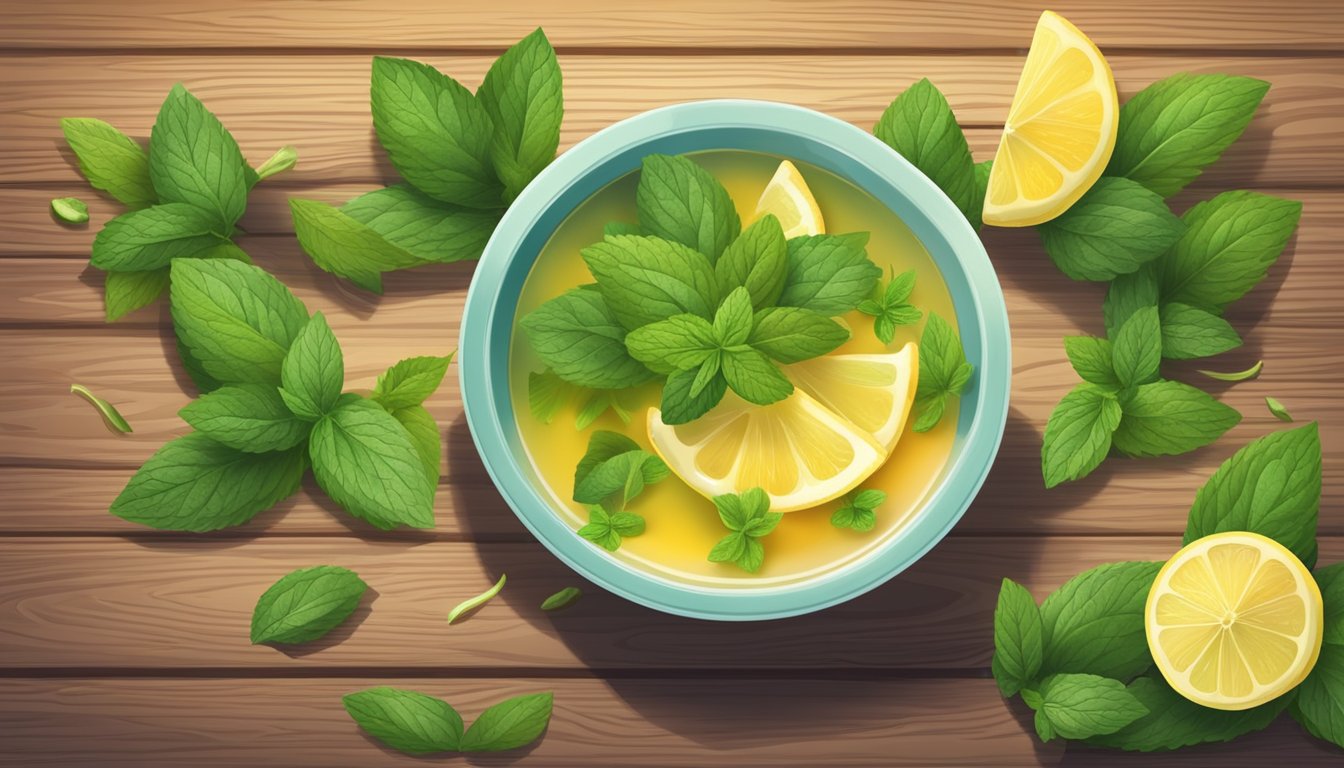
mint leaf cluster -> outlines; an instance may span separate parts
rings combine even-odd
[[[180,258],[224,258],[249,262],[248,255],[232,242],[252,187],[268,176],[292,166],[297,155],[292,147],[285,147],[256,171],[248,164],[233,137],[213,113],[181,84],[176,84],[163,102],[150,135],[148,150],[110,124],[94,118],[63,118],[60,123],[67,143],[89,183],[131,209],[107,222],[94,239],[90,265],[107,273],[104,290],[106,319],[109,323],[154,301],[168,289],[170,261]]]
[[[1344,598],[1344,562],[1314,570],[1323,597],[1325,622],[1321,654],[1313,670],[1297,688],[1266,704],[1244,711],[1215,710],[1195,704],[1173,690],[1154,666],[1146,639],[1143,608],[1162,562],[1126,562],[1101,565],[1072,578],[1038,605],[1026,588],[1005,578],[995,611],[992,672],[1004,697],[1019,695],[1036,712],[1035,727],[1043,741],[1058,738],[1084,740],[1093,745],[1145,752],[1227,740],[1264,728],[1286,710],[1313,735],[1344,747]],[[1316,424],[1266,435],[1245,446],[1215,472],[1197,494],[1189,515],[1183,543],[1224,531],[1251,531],[1277,540],[1311,568],[1317,560],[1316,527],[1322,487],[1321,443]]]
[[[578,530],[578,535],[609,551],[616,552],[624,538],[643,534],[646,520],[640,515],[627,511],[627,506],[648,486],[660,482],[669,476],[670,470],[659,457],[644,450],[631,438],[616,432],[597,430],[591,436],[587,450],[576,466],[573,499],[588,506],[589,522]]]
[[[713,547],[707,558],[712,562],[734,564],[748,573],[756,573],[762,567],[764,560],[764,546],[759,540],[772,532],[783,517],[783,513],[769,513],[769,498],[762,488],[751,488],[739,494],[725,494],[714,497],[713,501],[723,524],[730,532]]]
[[[831,524],[839,528],[846,528],[861,532],[871,531],[876,526],[876,509],[886,501],[887,495],[884,491],[873,489],[862,489],[847,493],[841,499],[840,504],[831,517]]]
[[[345,695],[342,700],[346,711],[359,727],[383,744],[406,754],[423,755],[444,752],[493,752],[519,748],[539,738],[549,723],[553,706],[553,694],[548,692],[512,697],[489,707],[467,729],[460,714],[447,701],[418,692],[390,687],[377,687]]]
[[[340,347],[321,312],[312,314],[280,282],[259,268],[229,259],[177,259],[171,263],[170,305],[180,350],[205,394],[179,412],[194,431],[167,443],[140,468],[111,506],[112,513],[131,521],[164,530],[209,531],[241,524],[295,492],[309,467],[324,491],[345,510],[379,528],[433,528],[433,501],[439,477],[441,443],[437,426],[422,403],[440,384],[450,359],[446,356],[405,359],[386,371],[369,397],[343,391],[344,363]]]
[[[1258,284],[1286,246],[1300,219],[1301,203],[1249,191],[1228,191],[1195,205],[1177,218],[1164,200],[1187,186],[1242,133],[1268,89],[1268,83],[1242,76],[1177,74],[1148,86],[1122,106],[1116,148],[1103,178],[1063,215],[1038,227],[1045,249],[1064,273],[1078,280],[1111,280],[1102,311],[1108,338],[1066,337],[1065,350],[1084,383],[1074,388],[1052,412],[1042,448],[1042,469],[1046,487],[1081,478],[1095,469],[1113,449],[1127,456],[1175,455],[1210,444],[1240,419],[1238,414],[1192,386],[1159,378],[1160,362],[1214,356],[1242,346],[1241,336],[1223,317],[1224,310]]]
[[[874,317],[874,335],[884,344],[892,344],[896,327],[917,323],[922,317],[922,311],[908,302],[915,285],[915,272],[911,270],[898,275],[894,275],[883,285],[879,285],[874,291],[872,297],[861,302],[857,308],[861,313]]]
[[[369,192],[338,207],[314,200],[291,199],[291,210],[298,240],[317,266],[372,292],[381,292],[383,273],[424,265],[478,258],[507,206],[556,155],[563,112],[562,77],[556,55],[542,29],[537,29],[505,52],[492,65],[475,93],[429,65],[406,59],[379,57],[373,58],[370,101],[375,132],[404,183]]]
[[[643,160],[636,197],[640,225],[606,226],[603,240],[580,251],[595,281],[547,301],[520,321],[530,343],[548,369],[532,377],[530,399],[535,415],[551,417],[563,403],[586,397],[579,421],[584,426],[610,406],[621,412],[619,391],[662,378],[662,419],[669,424],[689,423],[714,407],[730,390],[748,402],[765,405],[790,396],[794,386],[778,367],[829,353],[849,339],[849,330],[831,318],[855,309],[871,296],[881,272],[866,256],[867,233],[794,237],[786,241],[777,218],[768,214],[744,229],[723,184],[689,158],[651,154]],[[577,389],[564,391],[560,381]]]

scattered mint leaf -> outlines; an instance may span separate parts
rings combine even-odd
[[[196,257],[222,241],[227,234],[214,220],[211,212],[183,203],[166,203],[126,213],[111,219],[94,238],[90,264],[96,268],[107,271],[144,271],[166,267],[175,259]]]
[[[262,594],[253,612],[251,626],[251,643],[256,644],[293,644],[309,642],[323,636],[350,617],[359,604],[368,586],[351,570],[335,566],[317,566],[294,571],[284,576]]]
[[[798,362],[824,355],[836,349],[850,338],[850,332],[846,328],[822,314],[798,307],[773,307],[758,311],[747,344],[778,362],[786,364]]]
[[[1062,272],[1074,280],[1108,280],[1134,271],[1165,253],[1179,238],[1184,227],[1182,221],[1172,213],[1160,196],[1134,181],[1116,177],[1103,177],[1063,214],[1037,227],[1045,250]]]
[[[50,203],[50,207],[53,214],[58,220],[64,223],[73,224],[83,223],[89,220],[88,206],[79,198],[71,197],[53,198]]]
[[[140,144],[104,121],[93,118],[61,118],[61,128],[67,143],[77,158],[81,172],[94,188],[105,192],[132,209],[144,208],[154,204],[158,199],[150,179],[148,155]]]
[[[1158,310],[1153,307],[1144,307],[1136,311],[1121,325],[1112,342],[1112,362],[1117,379],[1122,387],[1127,389],[1154,381],[1157,377],[1162,355],[1162,338]]]
[[[421,405],[439,388],[453,357],[451,353],[445,356],[424,356],[402,359],[379,376],[370,398],[390,411]]]
[[[876,508],[885,502],[887,495],[884,491],[873,489],[851,491],[841,498],[840,504],[831,517],[831,524],[839,528],[846,528],[861,532],[871,531],[876,525]]]
[[[957,206],[974,226],[980,221],[980,211],[975,205],[977,194],[976,173],[968,143],[944,95],[927,79],[921,79],[897,97],[886,109],[874,128],[874,134],[932,180]]]
[[[752,306],[758,310],[773,306],[781,296],[788,273],[787,243],[777,218],[772,214],[766,214],[748,227],[726,247],[714,266],[715,272],[722,290],[729,291],[739,286],[746,288],[751,298]]]
[[[1108,336],[1114,337],[1120,328],[1137,310],[1147,307],[1157,307],[1159,303],[1159,292],[1158,281],[1154,267],[1150,265],[1142,268],[1133,273],[1119,276],[1111,283],[1103,305],[1104,318]]]
[[[580,536],[609,551],[614,552],[618,550],[624,537],[641,535],[645,529],[645,521],[642,516],[627,512],[609,512],[601,506],[595,504],[588,506],[589,522],[577,531]]]
[[[1041,606],[1044,646],[1041,674],[1084,673],[1128,680],[1152,665],[1144,628],[1144,608],[1150,587],[1163,562],[1121,562],[1101,565],[1074,577],[1045,599]]]
[[[104,293],[106,322],[112,322],[155,301],[169,289],[169,267],[162,267],[154,270],[131,272],[108,272],[105,277]]]
[[[411,405],[388,412],[402,425],[413,444],[431,483],[437,485],[440,477],[440,466],[442,458],[442,439],[437,422],[423,405]]]
[[[540,605],[540,609],[544,611],[551,611],[562,610],[572,605],[581,597],[582,593],[580,589],[575,587],[566,587],[546,598]]]
[[[72,384],[70,391],[90,403],[98,412],[109,429],[121,433],[128,434],[134,432],[128,422],[112,404],[95,394],[85,386],[78,384]]]
[[[711,551],[708,558],[713,563],[732,563],[750,573],[757,573],[763,564],[765,550],[759,539],[771,533],[782,518],[782,513],[769,513],[769,498],[762,488],[752,488],[740,494],[725,494],[713,498],[721,520],[730,533],[718,542]]]
[[[448,263],[479,258],[501,215],[500,211],[475,209],[449,205],[435,200],[403,183],[372,191],[351,200],[339,208],[339,212],[370,230],[386,242],[369,255],[367,269],[379,271],[387,271],[428,263]],[[320,225],[331,228],[329,234],[345,239],[343,230],[349,229],[351,244],[355,246],[344,260],[359,259],[358,244],[371,239],[361,229],[345,221],[326,220]],[[328,255],[337,249],[330,246],[310,255]],[[309,243],[316,239],[313,232],[305,232]],[[339,263],[343,260],[333,256],[327,260]]]
[[[376,687],[344,696],[342,701],[347,712],[360,727],[380,742],[403,753],[419,755],[458,750],[462,745],[464,727],[461,716],[445,701],[417,692],[387,687]]]
[[[1286,696],[1252,709],[1241,711],[1218,710],[1202,706],[1187,699],[1172,689],[1158,673],[1134,679],[1127,687],[1128,691],[1149,713],[1113,733],[1089,738],[1088,743],[1098,746],[1145,752],[1175,749],[1196,744],[1224,741],[1265,728],[1276,718],[1286,705],[1290,697]]]
[[[1243,370],[1234,372],[1220,372],[1200,369],[1198,372],[1212,379],[1229,382],[1238,382],[1256,378],[1264,366],[1262,360]]]
[[[514,697],[493,705],[482,713],[472,724],[462,739],[461,752],[493,752],[519,748],[539,738],[548,726],[553,707],[553,694],[547,692]]]
[[[1108,340],[1089,336],[1069,336],[1064,338],[1065,352],[1073,368],[1084,381],[1108,388],[1119,389],[1121,385],[1114,368],[1112,343]]]
[[[1159,381],[1139,386],[1131,392],[1122,393],[1120,400],[1123,416],[1113,436],[1113,445],[1128,456],[1143,457],[1182,454],[1211,443],[1242,420],[1241,415],[1234,409],[1219,402],[1206,393],[1183,383],[1172,381]]]
[[[286,406],[276,387],[262,384],[241,384],[224,386],[197,399],[179,411],[179,415],[197,431],[232,449],[250,453],[263,453],[288,450],[297,446],[307,437],[311,425],[295,416]]]
[[[868,237],[867,233],[853,233],[846,235],[820,235],[794,237],[787,242],[788,271],[784,287],[778,301],[779,306],[803,307],[828,316],[840,315],[850,311],[871,294],[882,271],[867,258],[865,247]]]
[[[1169,359],[1193,359],[1216,355],[1240,347],[1242,339],[1226,320],[1215,314],[1202,309],[1179,303],[1166,303],[1161,308],[1161,318],[1162,356]]]
[[[940,422],[949,398],[961,396],[975,370],[967,361],[959,337],[947,322],[937,314],[930,312],[919,345],[919,373],[915,402],[915,422],[912,428],[917,432],[927,432]]]
[[[599,290],[580,287],[548,301],[522,318],[521,323],[533,348],[544,363],[560,378],[577,385],[597,389],[620,389],[640,384],[652,378],[653,374],[627,352],[625,329]]]
[[[322,270],[350,280],[363,289],[376,293],[382,293],[381,273],[419,265],[421,260],[405,249],[392,243],[376,230],[340,209],[318,201],[292,198],[290,205],[296,236],[302,248]]]
[[[911,270],[899,275],[893,275],[885,286],[879,285],[874,291],[873,298],[864,300],[858,304],[857,309],[864,314],[874,317],[874,332],[876,337],[885,344],[892,344],[896,326],[915,324],[922,318],[923,312],[907,302],[915,285],[915,272]]]
[[[235,140],[215,116],[193,95],[178,83],[173,86],[163,104],[151,132],[148,166],[149,175],[159,202],[185,204],[205,212],[217,232],[227,235],[244,212],[249,186],[243,172],[249,168]]]
[[[478,595],[463,601],[450,610],[447,619],[449,625],[456,623],[459,619],[484,605],[498,595],[506,584],[507,574],[501,573],[500,577],[493,586]]]
[[[1027,589],[1006,577],[1002,582],[994,615],[994,641],[995,649],[992,662],[992,671],[1002,694],[1006,697],[1014,694],[1036,680],[1043,658],[1043,627],[1039,609],[1035,600]],[[1033,709],[1039,709],[1040,705],[1033,705]]]
[[[720,402],[726,392],[728,385],[723,375],[719,374],[710,378],[698,392],[693,394],[697,377],[697,371],[678,371],[668,375],[663,388],[661,398],[661,417],[664,423],[674,425],[687,423],[702,416]]]
[[[713,266],[705,255],[679,243],[657,237],[616,236],[584,248],[580,253],[597,281],[598,289],[613,313],[627,329],[631,330],[679,314],[689,313],[709,320],[720,303],[721,294]]]
[[[1148,709],[1117,680],[1090,674],[1056,674],[1043,681],[1041,688],[1042,703],[1038,712],[1048,719],[1053,733],[1067,739],[1084,739],[1094,736],[1113,733],[1148,714]]]
[[[741,223],[731,198],[722,184],[703,168],[687,157],[653,154],[643,158],[636,198],[640,227],[646,233],[683,245],[704,255],[712,264],[740,234]]]
[[[751,348],[736,350],[725,350],[721,356],[722,376],[735,393],[747,401],[759,405],[767,405],[781,400],[793,393],[794,387],[787,377],[761,352]]]
[[[255,175],[258,182],[277,174],[290,170],[296,165],[298,158],[297,149],[292,146],[284,146],[278,150],[260,166],[255,171]]]
[[[1043,439],[1042,452],[1042,472],[1046,488],[1052,488],[1064,482],[1076,480],[1089,474],[1106,458],[1112,444],[1112,436],[1122,419],[1121,407],[1114,394],[1102,385],[1086,382],[1075,387],[1056,407],[1048,420]]]
[[[1275,398],[1271,396],[1265,396],[1265,402],[1269,412],[1281,421],[1290,423],[1294,421],[1293,417],[1283,404]]]
[[[563,111],[562,76],[555,53],[543,31],[539,27],[510,48],[492,64],[476,94],[493,125],[493,135],[489,150],[489,156],[495,172],[503,183],[505,197],[511,201],[543,169],[554,159],[558,147]]]
[[[344,384],[344,360],[340,346],[321,312],[315,312],[307,324],[296,336],[282,363],[280,394],[286,406],[297,416],[308,421],[318,421],[335,406]]]

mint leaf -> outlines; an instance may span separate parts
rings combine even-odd
[[[725,188],[710,173],[687,157],[653,154],[643,158],[636,198],[640,227],[644,232],[688,247],[703,254],[712,264],[741,232],[741,223],[731,198]]]
[[[625,344],[631,356],[652,370],[664,373],[680,370],[692,370],[718,351],[718,344],[715,329],[707,319],[691,314],[679,314],[632,330],[625,336]]]
[[[598,504],[620,493],[618,508],[629,504],[646,486],[659,482],[668,476],[670,470],[661,459],[650,453],[637,449],[617,454],[599,463],[580,477],[577,472],[573,499],[581,503]]]
[[[582,249],[581,254],[597,282],[598,289],[613,313],[627,329],[631,330],[679,314],[687,313],[710,319],[719,305],[721,296],[719,284],[709,260],[705,255],[678,243],[656,237],[616,236]]]
[[[140,144],[108,123],[94,118],[61,118],[61,128],[67,143],[77,158],[81,172],[94,188],[104,191],[132,209],[144,208],[154,204],[158,199],[150,179],[148,155]]]
[[[321,418],[313,427],[309,440],[309,450],[316,480],[332,499],[353,515],[385,530],[401,525],[416,528],[432,528],[434,524],[433,505],[435,486],[426,475],[419,453],[402,425],[378,405],[361,397],[345,402]]]
[[[503,206],[502,188],[490,164],[492,137],[496,129],[484,105],[455,80],[428,65],[405,59],[375,56],[372,65],[370,106],[376,135],[399,174],[420,191],[438,201],[475,208],[497,208]]]
[[[1240,298],[1260,281],[1279,256],[1300,221],[1302,203],[1248,191],[1230,191],[1194,206],[1183,215],[1186,231],[1167,254],[1157,262],[1163,300],[1218,311]]]
[[[488,752],[515,749],[530,743],[540,737],[549,724],[553,706],[553,694],[548,692],[514,697],[493,705],[482,713],[472,724],[462,739],[461,752]]]
[[[1306,679],[1297,689],[1291,708],[1291,715],[1314,736],[1344,748],[1344,645],[1324,644],[1315,665]]]
[[[387,244],[404,253],[396,253],[383,246],[375,246],[376,254],[370,257],[370,266],[385,272],[414,265],[406,256],[425,263],[448,263],[479,258],[501,215],[500,211],[487,211],[448,205],[430,198],[404,183],[369,192],[346,202],[339,211],[380,236]],[[333,222],[336,226],[358,230],[347,222]],[[357,238],[366,239],[367,235],[358,233]],[[316,239],[308,232],[310,242]],[[328,246],[323,253],[334,250]]]
[[[50,208],[53,215],[60,221],[67,224],[77,224],[86,222],[90,219],[87,206],[80,198],[70,197],[63,197],[50,200]]]
[[[1294,421],[1293,417],[1284,404],[1272,396],[1265,396],[1265,403],[1270,413],[1280,421],[1290,423]]]
[[[179,415],[198,432],[232,449],[250,453],[262,453],[287,450],[299,445],[307,435],[311,425],[297,418],[286,406],[278,390],[273,386],[262,384],[240,384],[225,386],[203,395],[180,410]]]
[[[206,373],[221,383],[261,383],[279,385],[281,377],[281,364],[290,345],[308,321],[308,314],[303,304],[280,282],[260,268],[228,259],[182,259],[173,262],[171,273],[171,307],[175,331],[179,340]]]
[[[419,405],[431,396],[440,386],[453,357],[451,353],[446,356],[420,356],[401,360],[379,376],[370,398],[388,410],[393,411]]]
[[[1025,587],[1005,577],[1002,582],[994,615],[994,652],[991,670],[1004,697],[1011,696],[1035,680],[1043,659],[1043,627],[1039,609],[1035,600]]]
[[[958,335],[945,320],[935,313],[930,312],[919,345],[919,374],[916,393],[914,432],[927,432],[940,422],[949,398],[959,396],[965,389],[973,373],[973,367],[967,361]]]
[[[976,191],[976,174],[968,143],[944,95],[926,78],[915,83],[890,103],[873,129],[874,134],[932,180],[957,206],[974,226],[979,222],[980,211],[975,207]]]
[[[974,183],[969,220],[973,228],[978,231],[982,229],[983,225],[982,213],[990,174],[992,169],[993,160],[986,160],[974,165]]]
[[[1136,182],[1125,178],[1103,177],[1063,214],[1037,227],[1046,251],[1062,272],[1074,280],[1109,280],[1134,271],[1165,253],[1177,240],[1184,228],[1182,221],[1173,214],[1160,196]]]
[[[449,611],[446,622],[450,625],[455,623],[461,618],[475,611],[498,595],[505,585],[507,580],[507,573],[502,573],[494,585],[479,594],[462,601]]]
[[[1144,752],[1175,749],[1196,744],[1225,741],[1265,728],[1279,715],[1291,697],[1285,696],[1255,708],[1242,711],[1217,710],[1194,703],[1173,690],[1158,674],[1136,678],[1126,689],[1149,713],[1112,734],[1089,737],[1088,743],[1099,746]]]
[[[580,287],[546,302],[522,318],[521,324],[537,356],[562,379],[581,386],[600,389],[617,389],[637,385],[652,378],[653,374],[629,354],[626,345],[626,331],[601,293],[589,287]]]
[[[1173,381],[1157,381],[1122,394],[1120,400],[1123,416],[1113,436],[1113,444],[1120,451],[1133,457],[1144,457],[1182,454],[1211,443],[1242,420],[1240,413],[1204,392],[1188,385]]]
[[[317,421],[335,406],[344,383],[344,361],[340,346],[321,312],[316,312],[295,338],[282,363],[280,395],[288,408],[297,416],[308,421]]]
[[[1242,344],[1241,338],[1228,322],[1221,317],[1205,310],[1179,303],[1168,303],[1161,306],[1161,318],[1162,356],[1171,359],[1192,359],[1211,356],[1237,348]]]
[[[1109,340],[1088,336],[1071,336],[1063,338],[1066,354],[1072,366],[1079,376],[1085,381],[1105,387],[1120,388],[1120,383],[1114,369],[1112,344]]]
[[[169,267],[162,267],[154,270],[131,272],[110,272],[105,275],[104,296],[106,322],[112,322],[155,301],[169,288]]]
[[[442,439],[437,423],[427,409],[421,405],[412,405],[388,411],[402,426],[413,444],[431,483],[437,485],[440,475],[440,466],[442,458]]]
[[[561,610],[570,606],[574,603],[581,597],[582,593],[580,589],[575,587],[566,587],[546,598],[540,605],[540,609],[544,611],[552,611]]]
[[[1086,673],[1128,680],[1153,664],[1144,631],[1144,608],[1150,587],[1163,563],[1156,562],[1121,562],[1102,565],[1075,576],[1046,598],[1041,607],[1044,647],[1041,674],[1070,673]]]
[[[885,502],[887,494],[881,490],[870,489],[858,491],[853,491],[844,495],[839,506],[832,515],[831,522],[833,526],[863,532],[871,531],[876,526],[876,508]]]
[[[771,533],[783,517],[782,513],[769,513],[769,496],[761,488],[752,488],[740,494],[725,494],[712,498],[722,522],[730,532],[715,545],[708,557],[711,562],[722,563],[732,563],[750,573],[758,572],[763,564],[764,549],[759,539]]]
[[[1157,307],[1159,303],[1159,288],[1155,269],[1152,265],[1148,265],[1133,273],[1119,276],[1111,283],[1103,305],[1104,320],[1108,336],[1114,337],[1122,325],[1138,310],[1147,307]]]
[[[911,270],[891,278],[883,288],[880,284],[874,292],[874,297],[860,302],[857,307],[860,312],[874,317],[874,332],[876,337],[885,344],[892,343],[896,326],[914,324],[922,318],[923,314],[919,309],[909,304],[908,300],[913,290],[915,282],[915,272]]]
[[[827,315],[839,315],[855,309],[859,303],[869,296],[881,274],[881,270],[868,259],[864,248],[868,237],[865,232],[846,235],[823,235],[794,237],[787,242],[788,273],[783,290],[778,300],[779,305],[805,308]]]
[[[793,384],[784,375],[762,352],[750,348],[739,350],[725,350],[721,356],[722,376],[737,395],[750,402],[759,405],[767,405],[782,400],[794,392]]]
[[[1269,434],[1248,444],[1221,465],[1198,492],[1190,512],[1184,539],[1186,544],[1207,535],[1227,531],[1249,531],[1262,534],[1283,544],[1305,563],[1312,564],[1316,555],[1316,524],[1322,489],[1321,483],[1322,455],[1318,427],[1313,424]]]
[[[350,280],[363,289],[377,293],[382,293],[381,273],[419,265],[422,261],[405,249],[390,242],[379,232],[339,209],[318,201],[292,198],[290,205],[296,235],[302,248],[322,270]]]
[[[1153,83],[1136,94],[1121,107],[1118,133],[1114,150],[1105,173],[1111,176],[1123,176],[1138,182],[1164,197],[1170,197],[1198,177],[1204,168],[1216,160],[1242,133],[1269,88],[1269,83],[1251,78],[1225,75],[1181,73]]]
[[[265,453],[245,453],[228,447],[202,434],[191,433],[167,442],[139,469],[111,505],[110,512],[118,517],[161,530],[204,532],[242,524],[297,490],[306,465],[302,449]]]
[[[217,229],[227,234],[245,211],[248,185],[243,172],[248,166],[232,136],[211,112],[181,85],[173,86],[162,106],[152,130],[149,145],[149,174],[158,199],[162,203],[184,203],[207,212]]]
[[[184,203],[168,203],[125,213],[110,220],[94,238],[90,264],[96,268],[108,271],[146,271],[168,266],[173,259],[195,257],[220,242],[226,236],[208,211]]]
[[[1324,617],[1323,622],[1323,642],[1344,645],[1344,562],[1315,570],[1314,576],[1322,593]]]
[[[1058,674],[1046,679],[1041,686],[1042,701],[1039,712],[1048,718],[1053,733],[1067,739],[1084,739],[1094,736],[1113,733],[1147,714],[1149,710],[1117,680],[1090,674]]]
[[[624,537],[641,535],[645,529],[645,521],[643,517],[629,512],[609,512],[600,505],[589,505],[589,522],[577,531],[578,535],[609,551],[614,552],[618,550]]]
[[[1046,488],[1052,488],[1064,482],[1076,480],[1089,474],[1106,458],[1111,446],[1113,434],[1122,419],[1121,407],[1114,394],[1100,385],[1085,382],[1075,387],[1054,409],[1047,423],[1042,446],[1042,472]]]
[[[581,390],[587,393],[586,398],[581,405],[576,416],[575,429],[580,430],[586,429],[610,409],[624,424],[630,424],[632,406],[624,396],[629,390]]]
[[[492,64],[477,92],[477,98],[488,114],[494,127],[489,156],[496,174],[504,184],[506,198],[512,200],[543,169],[554,159],[558,146],[563,110],[562,78],[556,55],[542,29],[538,28],[509,49]]]
[[[641,450],[640,445],[632,439],[621,433],[604,430],[596,430],[591,435],[584,455],[577,463],[574,480],[576,490],[596,468],[611,459],[621,454]]]
[[[349,715],[361,728],[380,742],[403,753],[418,755],[457,750],[461,747],[463,738],[463,721],[459,714],[445,701],[416,692],[388,687],[376,687],[344,696],[342,702]]]
[[[334,566],[317,566],[294,571],[284,576],[262,594],[253,612],[251,626],[251,643],[256,644],[290,644],[303,643],[318,639],[343,622],[356,610],[368,586],[351,570]]]
[[[697,378],[697,371],[678,371],[668,375],[661,394],[661,418],[664,423],[671,425],[688,423],[702,416],[721,401],[726,392],[728,385],[723,375],[719,374],[710,378],[698,392],[694,391]]]
[[[746,288],[740,286],[730,290],[714,314],[713,332],[719,346],[725,349],[746,343],[753,330],[754,320],[752,300]]]
[[[739,286],[747,289],[754,308],[758,310],[775,305],[781,295],[788,273],[787,244],[780,224],[774,214],[766,214],[748,227],[726,247],[713,267],[722,290],[729,291]]]
[[[754,326],[747,340],[749,345],[780,363],[789,364],[817,357],[829,353],[848,341],[850,334],[846,328],[822,314],[810,310],[794,307],[772,307],[756,313]]]
[[[1136,310],[1120,327],[1114,336],[1112,344],[1113,367],[1118,381],[1122,387],[1129,388],[1150,382],[1157,378],[1163,347],[1158,310],[1152,306]]]

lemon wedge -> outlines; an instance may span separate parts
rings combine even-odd
[[[1323,608],[1320,590],[1305,565],[1279,542],[1251,532],[1224,532],[1200,538],[1183,548],[1162,567],[1148,595],[1145,612],[1145,628],[1152,657],[1169,684],[1184,697],[1204,706],[1225,710],[1245,710],[1277,698],[1302,682],[1316,663],[1323,637]]]
[[[791,161],[786,160],[781,163],[764,190],[758,202],[755,217],[759,218],[767,214],[773,214],[779,220],[786,239],[804,235],[824,234],[825,228],[821,210],[801,174]]]
[[[908,343],[896,353],[822,356],[789,366],[784,370],[796,386],[831,410],[866,432],[889,454],[901,436],[915,398],[918,369],[918,353],[915,343]]]
[[[984,223],[1004,227],[1021,227],[1039,224],[1059,216],[1083,195],[1103,173],[1116,143],[1119,108],[1112,70],[1095,44],[1072,24],[1052,11],[1041,14],[1019,81],[989,177],[983,212]]]

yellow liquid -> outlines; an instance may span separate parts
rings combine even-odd
[[[753,587],[791,583],[839,568],[898,533],[916,515],[941,476],[952,450],[957,414],[952,407],[934,430],[918,435],[907,426],[888,461],[859,487],[885,490],[888,499],[877,511],[877,526],[867,533],[834,527],[829,520],[838,502],[788,513],[774,531],[764,539],[765,563],[757,574],[749,574],[730,564],[709,563],[706,555],[726,533],[713,504],[674,476],[647,488],[628,508],[646,518],[646,532],[626,539],[614,556],[664,577],[688,583],[719,587]],[[515,320],[510,363],[510,387],[523,444],[556,509],[575,530],[587,522],[586,507],[572,500],[574,469],[585,451],[592,429],[622,432],[652,452],[646,426],[648,408],[659,404],[660,381],[641,387],[629,401],[637,403],[628,426],[610,410],[582,433],[573,427],[579,405],[573,402],[560,410],[548,426],[531,417],[528,401],[528,374],[545,369]],[[819,203],[828,233],[869,231],[868,257],[885,271],[916,270],[916,287],[909,301],[927,313],[934,311],[956,327],[951,297],[927,250],[893,212],[852,184],[824,170],[794,160]],[[579,251],[602,239],[606,222],[637,222],[635,195],[638,179],[637,171],[610,184],[578,207],[548,241],[527,279],[520,298],[517,318],[577,285],[593,282]],[[740,150],[696,153],[693,159],[717,178],[729,191],[745,227],[753,219],[756,201],[783,158]],[[919,339],[923,324],[899,327],[889,348],[875,338],[871,319],[855,311],[845,316],[853,338],[833,354],[882,353]]]

